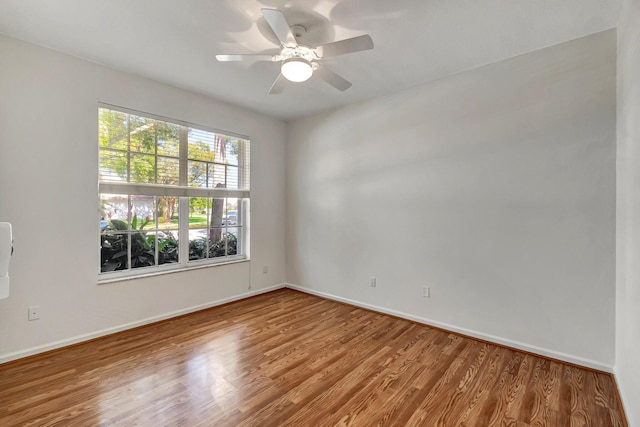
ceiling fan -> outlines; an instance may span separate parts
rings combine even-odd
[[[314,48],[298,43],[296,36],[300,37],[305,31],[305,27],[298,25],[290,26],[280,10],[264,8],[260,11],[280,42],[280,51],[276,54],[244,54],[216,55],[216,59],[223,62],[232,61],[258,61],[281,62],[280,73],[269,90],[269,94],[277,94],[282,92],[287,81],[296,82],[302,82],[308,80],[314,73],[330,85],[341,91],[347,90],[352,84],[341,76],[331,70],[321,63],[322,59],[360,51],[368,50],[373,48],[373,41],[369,35],[364,35],[325,44]]]

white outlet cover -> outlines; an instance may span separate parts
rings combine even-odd
[[[39,311],[40,306],[32,306],[28,308],[28,320],[33,321],[31,320],[36,320],[40,318]]]

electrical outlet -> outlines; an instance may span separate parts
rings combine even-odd
[[[430,298],[430,288],[427,286],[423,286],[422,289],[422,296],[425,298]]]
[[[32,306],[28,308],[28,320],[31,321],[39,319],[40,317],[39,311],[40,307],[38,306]]]
[[[370,276],[370,287],[375,288],[377,285],[377,281],[376,277],[372,276],[371,278]]]
[[[263,266],[263,274],[267,274],[268,272],[268,266]]]

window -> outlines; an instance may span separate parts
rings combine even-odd
[[[104,106],[99,109],[99,143],[100,275],[102,279],[137,275],[229,261],[247,259],[249,198],[249,139],[136,112]]]

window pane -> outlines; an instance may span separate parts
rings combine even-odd
[[[155,265],[155,235],[148,236],[146,232],[136,231],[132,231],[130,240],[131,244],[131,268],[151,267]]]
[[[208,225],[208,219],[207,198],[189,198],[189,228],[206,228]]]
[[[223,223],[229,230],[231,226],[232,227],[237,227],[241,218],[238,214],[237,205],[237,199],[233,198],[229,198],[226,203],[226,207],[225,214],[223,218]]]
[[[179,253],[178,230],[165,230],[157,232],[158,256],[158,265],[176,263],[179,261]]]
[[[108,230],[102,230],[100,235],[101,257],[101,272],[108,272],[128,269],[128,234],[124,233],[119,233]]]
[[[191,159],[213,162],[215,157],[215,151],[214,134],[206,131],[190,128],[189,127],[188,144],[188,158]]]
[[[211,215],[210,219],[209,226],[214,227],[221,227],[224,225],[226,208],[226,199],[222,198],[215,198],[211,200]]]
[[[137,183],[155,183],[155,155],[136,154],[132,153],[130,156],[130,182]]]
[[[226,188],[226,165],[214,164],[208,164],[208,182],[207,187],[212,188]]]
[[[228,138],[226,142],[226,152],[225,150],[226,157],[225,161],[221,161],[230,165],[238,165],[239,143],[239,139],[234,139]]]
[[[156,126],[157,124],[155,120],[143,117],[133,115],[129,115],[130,129],[130,151],[155,154],[156,136]]]
[[[188,160],[188,185],[192,187],[199,187],[203,188],[207,186],[207,163],[198,161]]]
[[[101,229],[108,226],[111,230],[115,230],[124,231],[128,230],[128,207],[129,205],[128,196],[124,195],[104,194],[100,194],[100,215],[101,219],[100,224]]]
[[[226,241],[224,229],[215,227],[217,228],[210,228],[209,231],[210,240],[209,257],[210,258],[222,257],[226,255]]]
[[[132,195],[130,204],[131,226],[131,230],[154,229],[155,227],[155,196]]]
[[[123,150],[128,150],[128,114],[105,109],[99,109],[99,140],[100,148],[107,148]]]
[[[207,228],[203,229],[197,229],[189,231],[189,260],[193,260],[206,259],[208,251],[209,245],[209,240],[207,234]]]
[[[241,238],[242,228],[234,228],[233,231],[230,228],[229,231],[226,235],[227,239],[227,254],[229,256],[238,254],[238,242]]]
[[[227,244],[226,234],[229,227],[234,228],[237,222],[237,211],[230,209],[227,198],[215,198],[211,200],[211,218],[209,232],[210,247],[209,250],[209,257],[213,258],[226,256]]]
[[[234,189],[238,189],[239,187],[239,183],[238,168],[234,166],[227,166],[226,171],[226,188]]]
[[[166,156],[177,157],[179,156],[179,147],[180,131],[185,128],[176,124],[156,121],[157,129],[157,154]]]
[[[179,160],[177,159],[165,157],[158,157],[157,176],[157,184],[174,185],[178,185],[179,181]]]
[[[229,218],[228,225],[240,226],[243,225],[243,218],[242,211],[238,209],[238,205],[242,209],[242,199],[232,198],[227,198],[227,217]]]
[[[127,181],[127,157],[125,152],[103,149],[105,150],[100,150],[99,159],[99,179],[102,181]]]
[[[179,206],[177,197],[161,196],[163,197],[158,197],[158,229],[178,229],[179,221]]]

